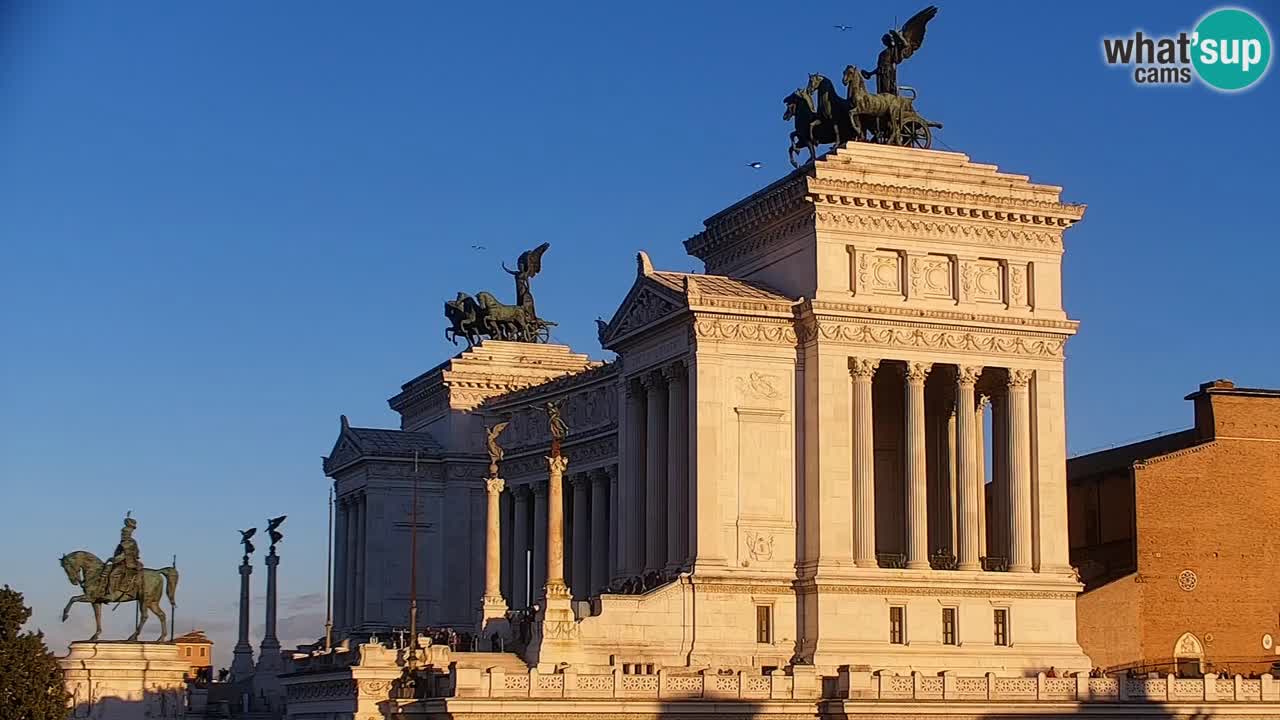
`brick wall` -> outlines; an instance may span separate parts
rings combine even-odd
[[[1129,663],[1141,655],[1140,611],[1142,586],[1135,581],[1136,575],[1130,574],[1090,592],[1081,595],[1077,602],[1077,626],[1078,640],[1082,648],[1096,666],[1108,667]]]

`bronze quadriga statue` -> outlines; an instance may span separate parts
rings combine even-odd
[[[465,339],[469,348],[485,338],[524,342],[549,342],[550,328],[556,325],[537,316],[529,281],[541,271],[541,257],[549,247],[549,243],[544,243],[521,254],[515,271],[502,266],[516,281],[516,305],[504,305],[491,292],[481,291],[474,297],[460,291],[454,300],[445,301],[445,315],[451,324],[445,331],[446,338],[457,345],[458,338]]]

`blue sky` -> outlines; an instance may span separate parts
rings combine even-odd
[[[846,64],[873,65],[881,32],[915,12],[923,2],[836,3],[806,8],[779,2],[520,3],[282,2],[0,4],[0,481],[9,504],[0,580],[25,592],[55,647],[84,632],[90,612],[82,605],[65,626],[56,617],[71,591],[55,560],[74,548],[109,553],[126,509],[134,510],[146,564],[157,567],[176,553],[182,571],[178,627],[209,627],[221,666],[229,661],[235,626],[237,530],[287,512],[281,567],[285,642],[321,632],[327,482],[319,469],[345,411],[357,425],[395,426],[385,401],[401,384],[456,350],[444,341],[440,302],[460,289],[511,291],[499,263],[544,240],[553,243],[535,287],[541,313],[561,323],[556,339],[600,356],[593,318],[610,314],[630,284],[635,250],[647,249],[662,269],[693,270],[680,245],[712,213],[788,171],[781,99],[816,70],[836,76]],[[1254,386],[1280,387],[1274,210],[1280,144],[1271,128],[1279,108],[1275,72],[1249,93],[1227,96],[1203,88],[1141,88],[1102,62],[1101,36],[1188,30],[1212,3],[944,3],[921,51],[901,67],[901,82],[920,88],[919,110],[945,123],[940,141],[981,161],[1065,187],[1065,199],[1090,204],[1086,220],[1066,235],[1065,305],[1084,324],[1068,348],[1069,448],[1079,452],[1189,425],[1192,410],[1181,396],[1215,376]],[[122,637],[133,614],[124,608],[108,617],[108,632]]]

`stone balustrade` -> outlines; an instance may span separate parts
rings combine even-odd
[[[799,666],[789,675],[779,669],[767,675],[744,672],[733,674],[686,674],[661,670],[655,674],[623,674],[621,667],[608,674],[580,674],[570,669],[554,674],[540,673],[535,669],[515,675],[496,668],[487,671],[455,667],[450,671],[454,698],[537,699],[736,700],[815,700],[900,701],[910,700],[1133,703],[1156,702],[1280,702],[1280,684],[1269,674],[1258,679],[1230,678],[1208,674],[1199,680],[1169,676],[1159,678],[1063,677],[1001,677],[991,674],[979,677],[908,675],[875,675],[865,672],[842,672],[835,678],[820,678],[812,668]]]

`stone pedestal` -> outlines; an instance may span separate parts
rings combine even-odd
[[[73,698],[70,717],[94,720],[124,720],[186,717],[184,673],[190,666],[180,658],[177,645],[166,643],[113,642],[73,642],[68,655],[58,661],[63,672],[67,689]]]

